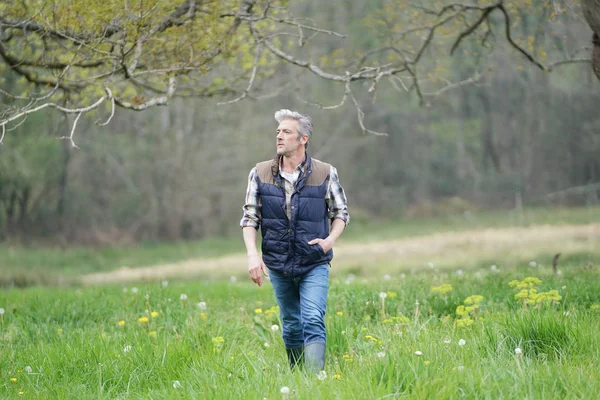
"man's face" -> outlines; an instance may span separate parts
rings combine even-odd
[[[300,146],[305,145],[308,139],[306,136],[301,136],[298,131],[298,121],[291,119],[282,120],[277,129],[277,154],[279,155],[288,156],[296,152]]]

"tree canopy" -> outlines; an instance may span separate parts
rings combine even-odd
[[[256,97],[261,83],[273,77],[281,64],[288,64],[343,86],[343,95],[338,106],[316,105],[322,108],[335,108],[349,102],[355,106],[362,132],[376,133],[365,126],[362,109],[352,84],[361,81],[369,84],[359,89],[374,94],[383,80],[402,92],[415,92],[422,104],[452,87],[478,82],[480,73],[454,81],[444,75],[444,63],[469,40],[483,54],[502,38],[526,61],[547,72],[564,63],[579,62],[590,63],[594,54],[594,69],[599,78],[598,35],[594,34],[593,47],[573,48],[557,36],[552,53],[539,43],[539,30],[524,37],[514,37],[514,27],[537,15],[538,23],[560,24],[563,18],[584,18],[596,33],[600,26],[600,6],[596,0],[546,2],[505,0],[461,2],[383,0],[372,7],[365,7],[365,16],[358,24],[376,34],[376,42],[355,46],[361,39],[328,29],[325,24],[315,22],[321,10],[315,10],[315,17],[294,15],[292,2],[277,0],[179,0],[13,0],[0,3],[0,73],[8,71],[0,86],[4,101],[0,114],[1,138],[33,113],[48,108],[75,115],[67,138],[75,147],[74,134],[80,117],[89,112],[102,126],[109,123],[117,107],[140,111],[165,104],[174,96],[218,97],[221,104]],[[323,37],[331,38],[330,53],[311,52],[311,45]]]

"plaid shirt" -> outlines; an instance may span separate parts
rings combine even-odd
[[[330,220],[341,219],[347,226],[350,220],[345,193],[340,184],[336,168],[331,165],[329,176],[328,186],[325,198],[328,210],[328,216]],[[258,193],[258,175],[256,167],[250,171],[244,207],[243,208],[243,216],[240,222],[240,227],[245,227],[249,226],[258,229],[260,225],[261,217],[261,199]],[[283,171],[280,163],[279,173],[283,178],[286,195],[286,211],[289,220],[291,217],[291,197],[294,190],[295,184],[304,170],[305,162],[303,162],[294,170],[293,174],[288,174]]]

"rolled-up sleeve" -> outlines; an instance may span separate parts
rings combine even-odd
[[[243,215],[239,225],[242,227],[253,227],[257,230],[260,226],[261,216],[261,201],[258,190],[258,176],[256,168],[253,168],[250,172],[248,179],[248,183],[245,200],[245,203],[243,207]]]
[[[336,168],[331,165],[330,170],[329,184],[326,199],[328,210],[328,217],[332,223],[335,219],[340,219],[344,221],[345,225],[348,225],[350,221],[350,216],[348,211],[346,195],[340,183]]]

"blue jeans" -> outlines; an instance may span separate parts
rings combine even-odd
[[[329,264],[324,264],[316,267],[304,274],[296,277],[289,277],[280,272],[269,270],[270,279],[280,310],[280,315],[282,322],[282,333],[285,347],[289,349],[296,348],[314,342],[326,343],[325,317],[329,275]]]

